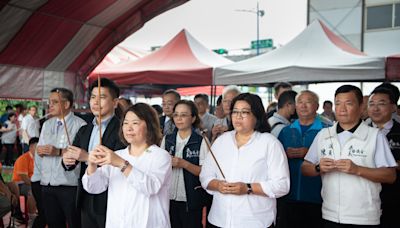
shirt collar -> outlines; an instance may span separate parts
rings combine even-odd
[[[67,122],[71,117],[72,116],[72,112],[69,112],[65,117],[64,115],[64,120]],[[63,123],[62,119],[58,118],[56,118],[56,122],[61,121]]]
[[[290,121],[288,120],[277,112],[274,112],[273,116],[278,119],[282,121],[284,124],[290,124]]]
[[[106,118],[101,120],[102,124],[101,122],[102,126],[107,126],[108,124],[114,116],[114,114]],[[93,118],[92,123],[94,126],[98,126],[96,119],[96,118],[97,117]]]
[[[356,125],[352,128],[346,131],[352,132],[350,133],[354,133],[361,123],[363,121],[360,119],[357,125]],[[345,131],[340,125],[338,122],[336,130],[337,134],[338,134]]]
[[[393,126],[393,120],[391,119],[383,125],[383,129],[385,130],[389,130],[390,131]],[[373,122],[372,121],[372,126],[376,128],[378,128],[378,126]]]

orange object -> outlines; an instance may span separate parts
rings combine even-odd
[[[29,151],[19,157],[16,161],[14,165],[13,174],[12,180],[17,183],[22,181],[22,180],[18,174],[27,174],[29,178],[33,175],[34,165],[34,160]]]

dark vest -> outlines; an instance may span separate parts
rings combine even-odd
[[[396,171],[397,177],[395,182],[392,184],[382,184],[381,198],[382,202],[382,207],[384,208],[387,206],[394,205],[398,205],[396,206],[397,208],[400,203],[400,173],[397,169]],[[390,147],[392,153],[396,161],[400,160],[400,125],[397,121],[393,120],[393,126],[390,131],[386,136],[388,140]]]
[[[205,201],[207,198],[207,194],[202,187],[198,177],[187,171],[183,168],[185,190],[186,192],[187,204],[187,208],[190,210],[201,209],[205,205]],[[203,138],[192,129],[192,133],[188,141],[183,150],[183,159],[195,165],[199,165],[199,160],[200,148]],[[173,133],[166,136],[165,139],[165,150],[169,151],[171,155],[175,156],[176,146],[177,128]]]

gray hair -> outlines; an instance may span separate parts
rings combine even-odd
[[[313,98],[314,102],[316,102],[316,104],[319,104],[319,96],[314,92],[310,90],[302,90],[304,91],[300,91],[297,95],[295,99],[296,103],[298,102],[298,99],[301,95],[306,94],[310,94]]]
[[[234,94],[239,95],[241,93],[239,89],[236,85],[228,85],[230,86],[226,86],[223,91],[222,95],[223,99],[225,97],[227,93],[236,93]]]

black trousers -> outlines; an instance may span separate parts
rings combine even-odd
[[[215,226],[211,224],[209,224],[211,225],[206,227],[209,228],[221,228],[219,227]],[[272,224],[272,225],[267,228],[275,228],[274,224]]]
[[[343,224],[337,223],[326,220],[323,220],[324,224],[323,228],[377,228],[380,226],[378,225],[361,225]]]
[[[48,225],[49,228],[65,228],[68,223],[68,228],[81,228],[81,223],[80,214],[76,207],[76,196],[77,186],[42,186],[42,201]]]
[[[399,205],[397,200],[393,200],[392,203],[393,204],[383,204],[382,202],[382,214],[380,220],[380,227],[383,228],[396,228],[400,227],[400,222],[399,218],[398,205]]]
[[[17,136],[16,141],[16,145],[18,154],[18,158],[21,154],[22,156],[22,147],[20,139],[21,136]]]
[[[41,195],[42,195],[40,181],[36,181],[38,182],[32,182],[31,184],[32,192],[36,202],[36,206],[38,211],[38,215],[35,219],[32,227],[35,228],[45,228],[46,224],[46,221],[43,207]]]
[[[96,213],[96,212],[93,207],[93,202],[95,199],[94,197],[86,195],[83,196],[81,207],[81,225],[83,228],[90,227],[103,228],[105,227],[106,219],[106,211],[103,212],[105,213],[100,214]]]
[[[206,208],[206,228],[213,228],[213,226],[210,222],[209,224],[208,217],[209,213],[212,205],[213,197],[212,195],[207,194],[206,205],[205,204]]]
[[[187,211],[187,209],[186,202],[170,200],[170,210],[169,212],[170,216],[171,226],[173,228],[202,228],[202,208],[197,210],[191,210]]]
[[[5,162],[4,160],[5,165],[12,165],[14,162],[14,153],[13,155],[14,149],[14,144],[2,144],[6,146],[6,151]]]
[[[291,201],[285,199],[279,200],[278,211],[277,227],[280,228],[305,227],[310,228],[320,228],[323,226],[322,219],[321,204],[307,203],[308,202]]]

